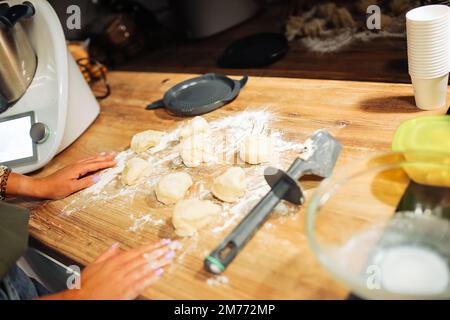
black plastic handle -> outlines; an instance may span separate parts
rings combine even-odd
[[[165,104],[163,99],[155,101],[154,102],[149,104],[148,106],[147,104],[146,110],[152,110],[165,107]]]
[[[246,84],[248,80],[248,76],[246,75],[244,75],[242,79],[238,80],[233,80],[235,84],[234,88],[233,89],[229,94],[223,101],[224,102],[230,101],[236,98],[240,91]]]
[[[272,190],[263,197],[260,201],[241,222],[224,240],[218,247],[211,252],[209,256],[205,259],[204,264],[206,269],[213,273],[222,273],[246,244],[253,236],[254,234],[265,221],[272,211],[281,200],[278,195],[288,192],[290,185],[284,181],[280,181]]]
[[[20,20],[24,18],[28,18],[33,16],[35,13],[35,9],[31,2],[26,1],[22,3],[23,4],[13,6],[11,7],[3,13],[0,17],[0,23],[1,23],[6,27],[10,29],[13,28],[16,23]]]
[[[224,240],[216,249],[211,252],[209,256],[205,260],[205,267],[211,272],[216,273],[220,273],[224,271],[246,244],[253,236],[253,235],[265,221],[276,205],[280,202],[280,198],[276,195],[274,191],[270,191],[252,210],[242,221]],[[278,184],[277,188],[283,188],[285,184]]]
[[[244,88],[244,87],[248,81],[248,75],[244,75],[242,79],[240,81],[239,79],[240,89]]]
[[[288,179],[280,179],[272,186],[272,190],[263,197],[259,202],[240,223],[224,240],[219,246],[215,248],[205,260],[204,265],[207,270],[213,273],[220,273],[224,271],[260,227],[266,220],[272,211],[281,200],[291,191],[293,182]],[[309,173],[309,163],[297,157],[286,173],[296,181],[305,173]],[[299,200],[302,195],[300,187],[299,189]],[[303,203],[301,201],[295,203]]]

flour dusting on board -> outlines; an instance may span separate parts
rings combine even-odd
[[[139,156],[151,163],[154,173],[136,185],[125,187],[121,185],[120,176],[127,160],[136,155],[130,148],[119,153],[116,158],[117,163],[116,167],[108,169],[102,172],[98,183],[83,191],[71,197],[74,197],[65,207],[62,214],[67,216],[93,205],[99,205],[99,202],[109,202],[118,198],[127,198],[131,200],[137,193],[148,192],[156,184],[160,177],[182,167],[182,162],[179,156],[179,127],[167,133],[159,144],[145,153]],[[283,140],[283,132],[275,131],[270,128],[270,122],[275,120],[276,116],[265,109],[245,111],[210,122],[211,131],[211,144],[214,149],[214,155],[220,155],[213,164],[208,163],[209,166],[217,164],[218,170],[222,170],[231,161],[236,161],[236,151],[244,138],[251,134],[265,134],[270,136],[278,154],[269,165],[284,167],[290,163],[296,156],[307,151],[302,143]],[[264,166],[250,166],[245,169],[248,179],[249,188],[246,197],[233,207],[225,208],[227,212],[226,220],[223,226],[213,229],[217,232],[232,224],[241,211],[250,209],[248,204],[253,203],[268,191],[268,187],[263,178]],[[210,193],[202,180],[194,180],[197,187],[192,196],[204,197]],[[279,153],[287,153],[292,154],[288,157],[282,157]],[[137,216],[138,212],[130,212]],[[133,210],[130,206],[129,210]]]
[[[229,284],[229,280],[228,277],[221,275],[214,275],[214,276],[208,279],[207,282],[208,285],[213,286],[227,285]]]
[[[138,215],[130,214],[129,217],[133,222],[133,223],[128,230],[134,232],[139,231],[143,229],[145,225],[149,223],[155,226],[163,225],[164,221],[161,219],[154,219],[150,214],[142,215]]]
[[[126,221],[127,231],[131,237],[148,241],[148,236],[163,238],[176,238],[171,221],[173,206],[165,206],[158,202],[153,191],[154,187],[161,177],[172,172],[186,172],[190,174],[194,182],[186,198],[195,198],[211,200],[222,206],[222,212],[219,219],[206,230],[201,230],[198,235],[180,240],[183,244],[183,251],[176,259],[177,265],[183,265],[185,254],[200,256],[206,242],[210,244],[218,241],[251,210],[254,205],[270,190],[264,178],[265,167],[271,166],[287,169],[293,160],[299,156],[307,158],[312,151],[309,142],[295,141],[285,139],[286,132],[274,129],[274,123],[280,121],[275,114],[265,109],[256,109],[241,112],[209,122],[211,133],[208,140],[214,152],[214,159],[198,168],[186,168],[180,158],[179,127],[167,133],[159,144],[142,154],[137,155],[130,149],[121,152],[116,156],[117,166],[103,171],[100,175],[100,181],[92,187],[71,196],[70,201],[62,210],[62,216],[69,217],[74,214],[82,215],[89,211],[91,218],[102,219],[102,212],[117,213],[117,218]],[[248,187],[245,195],[237,203],[223,203],[214,198],[210,191],[213,179],[233,165],[242,167],[246,174]],[[243,139],[252,134],[264,134],[271,138],[276,154],[268,163],[250,166],[239,160],[238,151]],[[121,182],[121,174],[127,160],[134,157],[139,157],[149,162],[152,168],[150,173],[133,186],[123,186]],[[299,209],[288,203],[282,203],[274,212],[274,216],[279,218],[278,223],[282,223],[287,219],[295,220]],[[213,286],[228,284],[228,279],[215,277],[205,280]],[[277,228],[277,223],[271,223],[265,229],[270,230]]]

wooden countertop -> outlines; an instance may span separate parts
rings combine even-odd
[[[343,143],[344,149],[335,170],[354,160],[364,158],[373,153],[388,151],[394,131],[402,121],[425,114],[444,114],[446,110],[423,112],[415,107],[411,85],[400,84],[251,77],[247,85],[236,100],[223,108],[205,116],[208,120],[217,119],[245,109],[265,107],[277,115],[276,126],[283,129],[290,139],[302,141],[317,129],[327,128]],[[203,235],[197,239],[198,246],[186,254],[181,265],[168,271],[161,280],[142,295],[146,298],[161,299],[321,299],[346,298],[348,290],[340,285],[319,265],[310,248],[305,233],[305,208],[298,209],[297,219],[282,219],[276,216],[270,218],[271,228],[262,228],[244,249],[225,273],[228,283],[215,279],[203,269],[203,255],[216,246],[226,233],[219,235]],[[147,111],[143,109],[148,102],[158,99],[173,85],[192,76],[184,74],[112,72],[110,76],[112,96],[101,103],[101,114],[92,126],[72,145],[54,159],[42,170],[36,174],[40,176],[48,174],[78,159],[104,151],[121,151],[128,148],[131,137],[136,133],[147,129],[166,130],[173,128],[183,119],[169,115],[165,110]],[[129,232],[130,220],[126,209],[107,203],[96,209],[84,210],[63,217],[61,211],[69,200],[34,204],[30,225],[30,234],[45,245],[81,264],[89,263],[114,242],[119,241],[125,249],[173,236],[170,218],[161,226],[150,225],[137,232]],[[313,181],[308,184],[313,189],[319,182]]]

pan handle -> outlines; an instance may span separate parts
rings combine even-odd
[[[233,80],[235,84],[234,88],[230,94],[222,101],[229,101],[234,99],[238,95],[240,91],[246,84],[248,80],[248,76],[247,75],[243,75],[245,76],[241,79],[239,80]]]
[[[248,75],[244,75],[242,79],[238,81],[240,85],[240,89],[242,89],[246,84],[248,80]]]
[[[163,99],[159,100],[153,102],[148,105],[147,104],[146,110],[152,110],[165,107],[165,104]]]

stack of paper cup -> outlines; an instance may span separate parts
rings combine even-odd
[[[408,54],[409,73],[411,77],[417,106],[422,109],[427,110],[437,109],[446,106],[447,87],[450,68],[450,7],[443,5],[430,5],[416,8],[410,11],[406,14]]]

